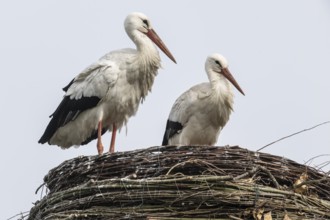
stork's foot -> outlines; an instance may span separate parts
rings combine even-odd
[[[99,155],[102,155],[104,150],[103,144],[99,141],[97,141],[97,150]]]
[[[114,153],[114,145],[111,145],[109,149],[110,154],[111,153]]]

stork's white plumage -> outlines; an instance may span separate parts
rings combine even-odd
[[[228,69],[228,64],[226,59],[220,54],[212,54],[207,59],[205,65],[205,69],[210,82],[206,83],[202,83],[194,86],[182,94],[175,102],[171,110],[167,123],[162,145],[214,145],[217,141],[220,132],[227,122],[228,121],[233,108],[233,94],[230,83],[232,83],[244,96],[244,93]]]
[[[160,57],[157,49],[154,44],[155,43],[172,61],[176,63],[175,59],[162,41],[153,29],[149,20],[144,14],[136,12],[127,16],[124,23],[125,29],[130,38],[135,44],[138,49],[123,49],[110,52],[103,56],[96,62],[88,67],[77,76],[63,89],[66,93],[61,103],[51,116],[52,118],[39,142],[43,144],[47,142],[52,145],[57,145],[63,148],[68,148],[75,145],[84,145],[97,138],[97,147],[99,155],[103,153],[103,145],[100,136],[108,130],[112,131],[112,137],[109,151],[114,153],[116,131],[126,124],[129,118],[136,114],[139,105],[144,99],[152,87],[157,72],[161,65]]]

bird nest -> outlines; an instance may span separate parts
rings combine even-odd
[[[164,146],[97,156],[83,156],[68,160],[53,169],[45,176],[44,180],[49,192],[31,209],[28,219],[151,219],[155,220],[166,219],[189,219],[193,218],[204,219],[286,219],[330,219],[330,176],[314,169],[285,158],[264,153],[255,152],[235,146],[231,147],[196,146]]]

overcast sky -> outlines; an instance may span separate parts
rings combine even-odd
[[[0,193],[2,202],[1,218],[6,219],[22,211],[28,211],[40,196],[34,193],[48,171],[65,160],[82,155],[96,155],[95,141],[83,147],[63,150],[55,146],[41,145],[37,143],[49,121],[48,117],[59,104],[64,94],[61,89],[76,75],[87,66],[109,51],[127,47],[135,47],[124,32],[123,21],[128,14],[136,10],[145,13],[150,19],[154,28],[174,55],[178,63],[177,66],[161,53],[163,67],[156,78],[152,92],[140,107],[136,116],[130,119],[127,130],[123,129],[117,137],[116,151],[124,151],[153,146],[161,144],[167,118],[173,103],[178,96],[193,85],[208,80],[204,71],[204,63],[207,56],[214,52],[222,53],[228,60],[230,70],[246,94],[244,97],[235,90],[235,111],[221,134],[217,145],[238,145],[251,150],[255,150],[279,138],[330,119],[330,1],[287,0],[267,1],[260,0],[220,1],[203,0],[157,1],[150,0],[132,1],[123,0],[119,1],[54,0],[48,1],[26,0],[0,1],[0,26],[1,94],[0,123],[2,144],[0,165],[1,181]],[[298,162],[303,163],[313,156],[330,153],[330,124],[329,124],[278,143],[267,148],[263,151],[292,159]],[[104,136],[105,149],[108,149],[111,134],[107,132]],[[311,163],[315,166],[330,159],[329,155]]]

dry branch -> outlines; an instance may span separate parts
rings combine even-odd
[[[281,138],[266,145],[258,149],[257,152],[258,152],[269,146],[274,144],[283,140],[299,134],[304,132],[312,130],[320,126],[322,126],[326,124],[330,123],[330,121],[326,121],[322,123],[321,123],[309,128],[304,129],[294,133]]]

